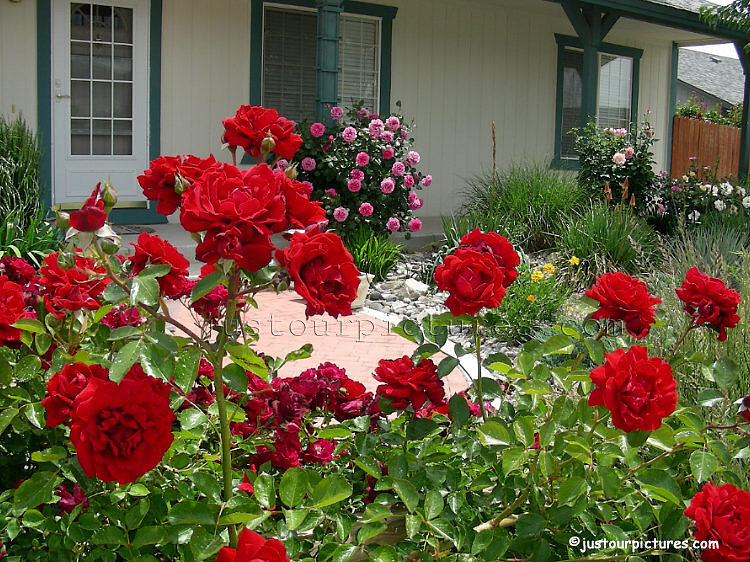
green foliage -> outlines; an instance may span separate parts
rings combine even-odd
[[[39,210],[29,219],[24,219],[22,209],[17,209],[9,211],[0,227],[0,258],[7,255],[24,258],[37,267],[41,265],[42,259],[48,254],[58,249],[60,242],[60,235],[59,230],[44,219],[43,211]]]
[[[658,236],[646,222],[634,215],[630,208],[618,206],[613,208],[601,203],[596,203],[584,212],[568,217],[557,250],[567,258],[578,257],[580,264],[566,266],[564,271],[566,276],[580,286],[588,286],[600,275],[609,271],[620,271],[634,275],[649,271],[658,266],[661,259]]]
[[[524,255],[522,262],[518,268],[519,276],[508,288],[501,306],[487,313],[485,317],[490,333],[494,338],[514,344],[521,344],[531,340],[540,327],[551,324],[557,317],[560,309],[570,294],[570,290],[556,279],[554,266],[546,263],[543,268],[532,266]]]
[[[490,171],[471,178],[467,183],[460,212],[461,219],[452,219],[453,225],[460,231],[469,231],[478,226],[483,232],[494,231],[506,236],[511,242],[530,252],[553,247],[560,232],[560,218],[569,215],[582,204],[584,196],[570,175],[539,164],[521,164],[499,171],[494,177]],[[452,241],[445,233],[450,246]]]
[[[383,235],[374,232],[365,227],[360,227],[360,229],[348,235],[344,240],[344,244],[352,255],[355,264],[360,271],[374,275],[374,281],[382,281],[398,261],[404,247]]]
[[[645,207],[645,198],[650,192],[655,180],[653,170],[654,160],[652,148],[655,141],[653,128],[646,122],[636,131],[600,129],[591,121],[585,128],[572,130],[576,136],[575,147],[579,155],[580,166],[577,180],[582,189],[594,200],[600,200],[607,184],[614,190],[628,181],[629,192],[634,198],[636,208],[640,213]],[[629,149],[632,150],[632,156],[628,159]]]
[[[694,91],[688,99],[676,107],[676,115],[705,121],[716,124],[737,127],[741,127],[742,117],[742,103],[736,104],[724,112],[718,103],[713,108],[709,109],[704,101],[700,100]]]

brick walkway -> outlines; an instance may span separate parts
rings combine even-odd
[[[259,332],[260,340],[253,346],[256,351],[277,357],[282,357],[308,343],[312,344],[313,352],[310,358],[288,363],[280,371],[281,376],[294,376],[307,369],[328,361],[345,369],[348,376],[364,384],[368,390],[374,390],[379,383],[371,377],[380,359],[395,359],[412,353],[417,345],[390,331],[389,323],[360,312],[336,319],[327,315],[305,318],[305,302],[292,290],[277,294],[265,292],[256,295],[258,309],[250,309],[246,317],[247,323]],[[466,377],[457,369],[443,380],[447,397],[468,387]],[[173,312],[184,321],[190,319],[189,315],[175,307]],[[442,356],[432,358],[437,363]]]

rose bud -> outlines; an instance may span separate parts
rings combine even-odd
[[[75,257],[74,253],[67,251],[61,251],[58,255],[57,260],[57,264],[63,269],[70,269],[75,266]]]
[[[55,219],[55,223],[58,228],[62,230],[67,230],[70,226],[70,217],[69,213],[61,211],[58,207],[54,209]]]
[[[261,143],[260,147],[262,154],[267,154],[274,151],[276,146],[276,142],[273,137],[269,133],[269,135],[265,137]]]
[[[109,182],[104,184],[104,188],[102,191],[102,200],[104,204],[105,210],[108,213],[116,204],[118,200],[117,192]]]
[[[100,245],[103,252],[108,255],[113,255],[118,252],[120,247],[120,243],[110,238],[100,238]]]

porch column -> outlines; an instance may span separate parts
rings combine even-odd
[[[316,120],[330,122],[330,113],[325,109],[326,104],[334,105],[338,103],[337,95],[338,85],[339,57],[339,26],[343,0],[316,0],[317,14],[317,32],[316,81]]]
[[[745,77],[743,103],[739,160],[737,175],[739,181],[744,182],[748,175],[748,167],[750,163],[750,54],[744,51],[744,43],[738,42],[735,44]]]
[[[600,10],[591,6],[584,6],[569,0],[562,0],[561,5],[580,40],[583,48],[582,92],[580,124],[582,128],[596,116],[597,83],[598,73],[598,53],[604,38],[620,17],[611,13],[604,13]]]

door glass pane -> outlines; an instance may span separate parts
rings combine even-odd
[[[121,118],[128,117],[132,117],[132,83],[114,83],[114,96],[113,101],[114,113],[114,117]]]
[[[132,154],[132,120],[114,120],[113,137],[113,152],[117,155],[128,155]]]
[[[94,117],[112,117],[112,102],[111,98],[112,92],[112,82],[94,82],[92,96],[93,101],[92,106]]]
[[[111,144],[112,140],[112,124],[111,120],[105,120],[93,119],[92,150],[92,154],[97,155],[107,155],[112,154]]]
[[[114,19],[113,23],[114,27],[114,41],[118,43],[124,43],[133,44],[132,26],[133,10],[129,8],[115,7],[114,10]]]
[[[86,117],[90,116],[90,81],[76,81],[71,82],[71,117]]]
[[[93,51],[93,78],[98,79],[111,79],[112,75],[112,45],[108,43],[104,44],[96,43],[92,45]]]
[[[112,7],[93,4],[91,8],[92,10],[92,27],[93,41],[98,42],[112,42]]]
[[[574,137],[570,134],[570,130],[580,126],[580,122],[582,95],[582,85],[583,51],[565,48],[564,53],[564,68],[562,100],[562,122],[560,143],[561,147],[561,158],[577,158],[577,153],[574,148]]]
[[[598,103],[597,107],[598,123],[600,127],[621,128],[628,128],[631,118],[632,75],[633,61],[631,57],[618,56],[601,53],[599,59]]]
[[[86,119],[71,119],[71,153],[74,155],[90,155],[90,120]]]
[[[115,80],[132,80],[132,46],[127,46],[115,45],[114,50],[114,65],[113,67]]]
[[[73,3],[71,6],[71,39],[75,40],[77,39],[86,41],[90,41],[90,27],[91,29],[90,5],[88,4]]]
[[[90,78],[90,43],[84,42],[71,42],[71,78]]]

